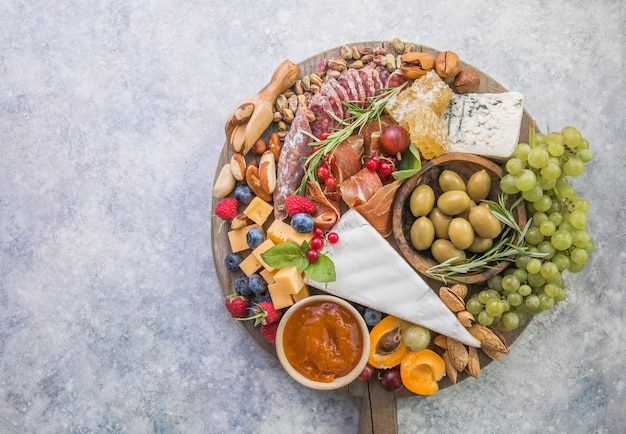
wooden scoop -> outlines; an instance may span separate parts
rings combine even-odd
[[[247,153],[273,121],[274,103],[279,94],[285,91],[295,84],[300,74],[300,67],[288,60],[284,60],[274,72],[270,82],[257,94],[242,101],[231,115],[225,125],[225,133],[235,152]]]

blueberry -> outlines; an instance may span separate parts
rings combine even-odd
[[[259,303],[265,301],[271,301],[271,296],[268,290],[266,290],[260,293],[255,296],[255,302]]]
[[[314,224],[313,218],[309,214],[303,213],[297,213],[292,217],[291,221],[291,225],[297,232],[302,233],[309,233],[313,230]]]
[[[362,317],[366,309],[366,307],[360,304],[356,303],[351,303],[359,313],[360,313]]]
[[[376,310],[370,308],[366,308],[364,314],[363,312],[363,317],[367,325],[371,327],[375,326],[382,318],[382,313]]]
[[[234,196],[241,202],[245,204],[249,204],[255,196],[249,186],[245,185],[241,185],[237,186],[234,192]]]
[[[255,273],[249,276],[248,283],[248,287],[256,296],[268,290],[267,283],[260,275]]]
[[[264,240],[264,235],[262,230],[258,228],[252,228],[247,232],[246,239],[248,246],[253,249],[259,246]]]
[[[226,268],[230,271],[234,271],[238,270],[239,266],[242,262],[242,258],[239,254],[231,253],[226,256],[224,261]]]
[[[236,275],[234,279],[234,283],[233,284],[236,291],[241,295],[248,296],[252,294],[252,292],[248,285],[249,283],[249,278],[245,274],[241,273]]]

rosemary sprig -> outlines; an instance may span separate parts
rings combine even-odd
[[[330,158],[340,144],[349,137],[359,132],[366,123],[372,120],[379,120],[387,103],[401,92],[406,85],[406,83],[395,88],[383,89],[381,94],[374,97],[369,98],[363,103],[347,101],[341,101],[348,109],[349,116],[345,119],[341,119],[332,113],[328,113],[343,126],[333,131],[324,139],[320,139],[309,133],[303,132],[313,139],[309,146],[319,148],[310,155],[304,160],[305,173],[298,189],[295,193],[302,193],[308,181],[317,181],[316,169],[326,154]],[[358,104],[364,104],[363,108]]]
[[[489,206],[495,217],[506,225],[498,241],[487,251],[479,255],[475,255],[461,262],[456,262],[456,258],[452,258],[430,268],[425,272],[431,277],[441,280],[445,283],[447,279],[463,282],[462,275],[493,268],[500,262],[505,261],[514,262],[517,255],[526,255],[537,258],[545,257],[548,253],[531,252],[525,240],[525,236],[533,220],[529,219],[523,229],[518,226],[512,211],[523,199],[521,196],[508,210],[506,206],[508,195],[500,195],[497,202],[489,200],[484,200]]]

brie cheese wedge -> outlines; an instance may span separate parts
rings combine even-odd
[[[448,336],[473,347],[480,347],[480,342],[472,336],[456,317],[443,303],[438,296],[405,260],[379,233],[373,226],[355,210],[349,209],[340,219],[333,229],[339,236],[339,243],[326,245],[326,253],[334,263],[336,272],[336,281],[328,283],[316,282],[305,275],[305,283],[336,296],[346,299],[424,327],[437,333]]]

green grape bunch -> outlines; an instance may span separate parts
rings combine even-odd
[[[499,183],[503,192],[510,195],[519,194],[523,197],[531,223],[525,235],[525,241],[529,247],[528,252],[537,252],[543,255],[517,254],[514,262],[504,272],[489,279],[483,289],[473,294],[466,303],[467,310],[472,313],[481,325],[499,325],[511,330],[524,323],[529,315],[534,315],[551,309],[566,298],[564,272],[577,273],[583,269],[594,249],[594,243],[587,229],[589,201],[578,194],[568,179],[581,176],[592,157],[588,142],[576,128],[568,125],[559,132],[537,133],[531,126],[528,143],[519,143],[505,165],[506,172]]]

